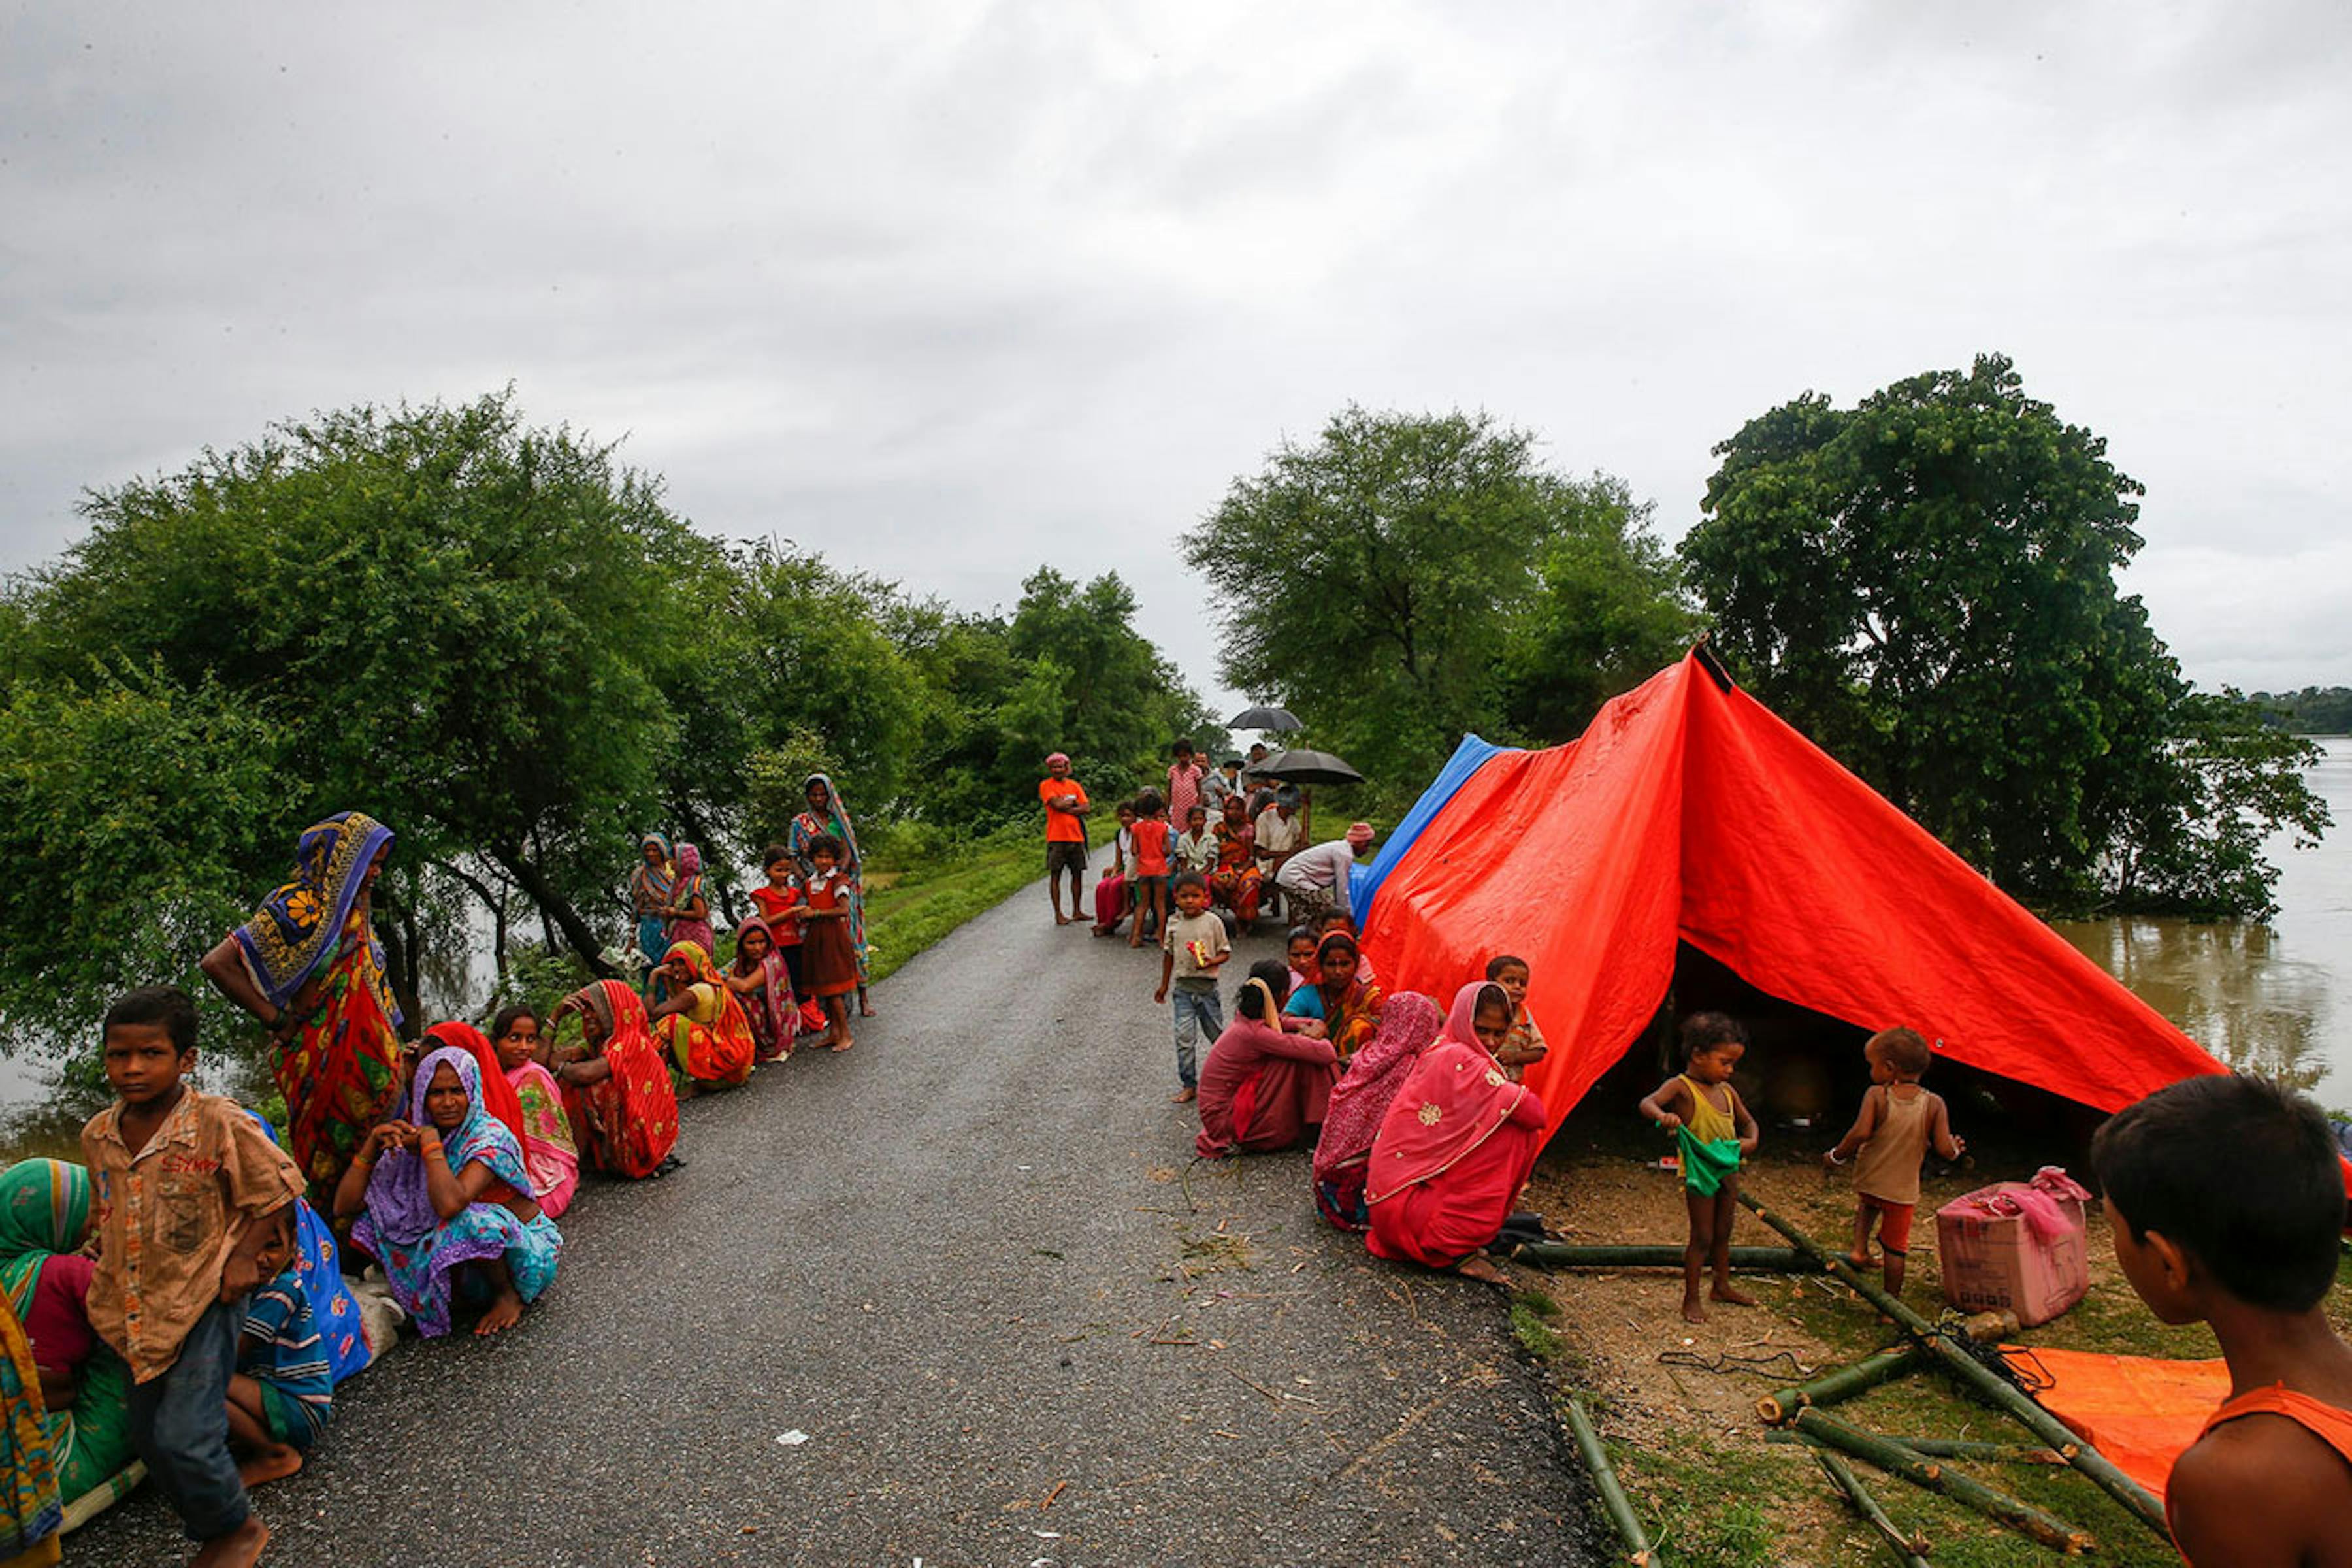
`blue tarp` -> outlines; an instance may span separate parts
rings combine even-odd
[[[1388,837],[1370,864],[1353,867],[1349,878],[1349,905],[1360,928],[1368,921],[1373,900],[1391,869],[1400,861],[1424,829],[1442,813],[1459,789],[1489,760],[1509,748],[1499,747],[1475,735],[1466,735],[1425,792]]]

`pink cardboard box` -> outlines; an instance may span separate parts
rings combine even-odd
[[[2003,1183],[1974,1191],[1942,1206],[1937,1214],[1938,1252],[1946,1300],[1964,1310],[2009,1310],[2028,1328],[2050,1321],[2074,1306],[2086,1293],[2088,1279],[2084,1207],[2089,1194],[2056,1167],[2046,1167],[2029,1183]]]

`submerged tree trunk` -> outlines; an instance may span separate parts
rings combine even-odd
[[[554,951],[553,934],[558,930],[590,969],[600,977],[612,975],[614,972],[600,957],[601,946],[590,926],[572,904],[548,882],[536,865],[516,850],[498,846],[487,851],[538,909],[543,923],[550,928],[550,952]]]

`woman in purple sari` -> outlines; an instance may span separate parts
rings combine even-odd
[[[338,1218],[357,1218],[352,1240],[383,1265],[395,1298],[428,1339],[449,1332],[453,1298],[460,1290],[489,1300],[475,1331],[489,1335],[512,1326],[555,1277],[562,1237],[534,1200],[521,1150],[512,1132],[483,1108],[479,1064],[469,1049],[445,1046],[418,1064],[406,1121],[389,1121],[373,1131],[335,1195]]]

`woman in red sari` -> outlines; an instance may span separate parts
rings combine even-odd
[[[1432,997],[1406,991],[1389,999],[1378,1030],[1352,1059],[1331,1093],[1311,1166],[1318,1212],[1334,1226],[1361,1232],[1368,1228],[1370,1217],[1364,1201],[1364,1184],[1370,1152],[1385,1114],[1423,1052],[1438,1039],[1445,1018]]]
[[[1214,901],[1232,911],[1244,931],[1255,924],[1262,889],[1263,871],[1255,858],[1255,836],[1243,798],[1236,795],[1225,798],[1222,817],[1213,825],[1212,832],[1217,845],[1218,859],[1208,879]]]
[[[1369,1251],[1384,1258],[1419,1263],[1496,1284],[1505,1281],[1482,1251],[1500,1233],[1545,1142],[1546,1111],[1539,1099],[1523,1084],[1513,1084],[1482,1046],[1462,1044],[1457,1035],[1475,1039],[1474,1023],[1481,1008],[1498,1008],[1506,1030],[1510,1014],[1508,995],[1491,982],[1475,982],[1459,991],[1447,1022],[1447,1036],[1423,1053],[1390,1105],[1370,1152],[1364,1192],[1370,1212]]]
[[[653,1039],[641,995],[624,982],[608,980],[587,986],[560,1004],[548,1021],[551,1039],[567,1012],[580,1015],[585,1048],[559,1060],[556,1069],[574,1134],[583,1141],[582,1152],[591,1165],[616,1177],[641,1178],[656,1174],[669,1158],[678,1137],[677,1100],[662,1054]]]
[[[217,990],[262,1022],[268,1032],[273,1078],[286,1102],[291,1153],[308,1179],[314,1203],[327,1205],[363,1139],[395,1106],[403,1091],[398,1009],[390,994],[371,923],[372,891],[393,843],[392,830],[362,812],[344,812],[316,824],[299,837],[291,879],[270,893],[248,921],[203,956],[200,967]]]
[[[679,1092],[737,1087],[748,1079],[753,1068],[758,1044],[745,1011],[709,952],[696,942],[681,941],[671,945],[663,965],[669,995],[649,1014],[655,1037],[667,1047],[675,1063]]]
[[[1213,1044],[1199,1072],[1197,1104],[1202,1124],[1195,1149],[1202,1158],[1217,1158],[1230,1152],[1271,1152],[1297,1146],[1310,1126],[1322,1123],[1339,1068],[1328,1043],[1280,1028],[1280,1006],[1288,988],[1288,964],[1279,958],[1255,963],[1235,1003],[1235,1017]]]
[[[1331,1042],[1340,1062],[1346,1066],[1373,1037],[1383,1019],[1385,994],[1362,971],[1360,948],[1355,937],[1336,930],[1324,936],[1317,946],[1318,994],[1313,1007],[1293,1008],[1307,1016],[1320,1017],[1325,1024],[1324,1037]]]

